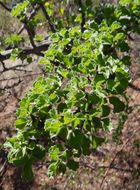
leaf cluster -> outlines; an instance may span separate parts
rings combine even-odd
[[[89,155],[92,149],[98,147],[105,141],[105,137],[97,135],[99,131],[106,131],[110,130],[111,122],[111,113],[113,112],[117,114],[125,112],[128,107],[126,96],[126,89],[130,80],[129,67],[130,63],[128,40],[128,36],[129,32],[140,32],[138,27],[140,15],[139,11],[140,5],[139,1],[121,0],[118,6],[108,5],[104,7],[99,7],[93,9],[92,1],[83,1],[79,14],[71,15],[71,23],[69,19],[59,22],[57,18],[54,22],[59,23],[56,32],[50,32],[49,39],[52,42],[48,49],[40,60],[40,64],[44,65],[46,76],[39,77],[25,97],[21,100],[19,109],[17,111],[17,118],[16,122],[17,136],[9,138],[5,144],[10,150],[8,157],[10,163],[23,167],[23,176],[27,179],[33,178],[32,168],[32,164],[37,160],[45,158],[46,153],[50,163],[47,174],[51,177],[59,173],[65,173],[67,168],[75,170],[80,166],[78,160],[81,155]],[[28,7],[29,1],[26,1],[16,6],[12,12],[13,16],[17,16],[23,19],[24,11]],[[62,16],[65,11],[65,6],[60,3]],[[46,9],[53,9],[50,3],[46,2]],[[13,40],[16,43],[21,40],[19,37]],[[56,10],[50,11],[49,13],[50,17]],[[78,1],[74,1],[76,8],[78,5]],[[80,24],[85,20],[84,27]],[[6,41],[11,42],[11,38]],[[31,2],[36,4],[36,1]]]

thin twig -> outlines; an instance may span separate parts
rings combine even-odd
[[[30,41],[31,45],[34,47],[36,47],[34,40],[34,34],[32,33],[34,33],[33,29],[29,28],[27,24],[28,23],[24,23],[25,28],[27,31]]]
[[[128,86],[134,90],[138,92],[140,92],[140,88],[131,83],[130,82]]]
[[[33,73],[22,75],[20,77],[21,78],[27,77],[34,76],[42,74],[42,72],[38,72],[40,73]],[[8,79],[0,79],[0,82],[8,81],[13,80],[19,79],[19,77],[19,76],[15,77],[12,77]]]
[[[2,73],[5,69],[6,69],[5,64],[2,60],[1,62],[3,69]]]
[[[6,86],[2,88],[1,86],[0,89],[2,91],[3,91],[14,88],[14,87],[19,85],[22,81],[21,77],[22,78],[27,77],[36,76],[43,73],[40,73],[42,72],[38,73],[34,73],[30,74],[32,73],[24,75],[16,77],[14,77],[10,79],[4,79],[8,81],[7,82],[13,79],[18,79],[18,81],[14,83],[14,84],[10,86]],[[3,81],[4,81],[4,80],[3,79]]]
[[[32,19],[36,14],[36,13],[40,8],[41,7],[36,7],[36,9],[35,7],[33,11],[32,9],[32,13],[31,11],[29,18],[27,19],[28,21]],[[19,29],[17,33],[18,35],[21,34],[22,30],[23,31],[25,27],[25,25],[23,24],[20,29]]]
[[[29,65],[29,63],[27,64],[23,64],[15,65],[11,67],[8,68],[5,66],[3,71],[0,72],[0,74],[10,70],[14,70],[21,67],[25,67]]]
[[[0,178],[2,176],[5,170],[5,169],[7,162],[6,160],[0,169]]]
[[[82,0],[80,0],[78,1],[79,5],[79,12],[80,12],[82,17],[81,26],[81,32],[84,32],[85,28],[84,29],[85,21],[85,12],[83,11],[83,7]]]
[[[88,168],[92,170],[96,170],[110,168],[111,169],[118,170],[126,172],[133,172],[133,170],[125,168],[121,168],[116,166],[112,166],[108,165],[110,166],[100,165],[93,165],[95,166],[90,165],[87,163],[81,162],[81,166],[83,166],[83,165]]]
[[[51,21],[51,20],[45,8],[44,3],[43,5],[41,2],[40,7],[42,9],[42,13],[43,12],[45,17],[48,22],[52,32],[56,32],[56,28],[55,27]]]
[[[108,168],[107,169],[103,178],[100,184],[100,188],[102,188],[104,181],[105,181],[109,171],[113,165],[114,162],[117,157],[117,156],[124,148],[132,138],[140,129],[140,128],[137,128],[133,133],[130,138],[129,138],[124,142],[120,148],[115,154],[110,163]]]
[[[11,12],[11,8],[10,8],[2,2],[0,0],[0,4],[6,11]]]
[[[46,40],[41,43],[37,45],[36,46],[36,47],[25,48],[23,49],[22,50],[19,55],[19,57],[26,56],[31,54],[40,55],[42,56],[43,54],[40,53],[43,52],[47,50],[48,50],[48,48],[51,44],[53,42]],[[7,50],[5,51],[0,53],[0,61],[3,61],[9,59],[12,53],[13,49],[9,49],[11,50]]]
[[[131,35],[131,33],[127,33],[127,36],[129,40],[134,41],[135,40]]]

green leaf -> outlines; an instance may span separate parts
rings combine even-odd
[[[112,31],[114,31],[120,28],[121,28],[121,27],[120,23],[115,21],[115,22],[112,23],[111,27]]]
[[[33,62],[33,61],[32,57],[27,57],[27,61],[29,64]]]
[[[114,112],[117,113],[118,113],[124,110],[125,109],[125,105],[124,102],[122,102],[119,98],[114,96],[113,98],[113,96],[109,98],[110,103],[114,106]]]
[[[45,65],[45,67],[46,73],[48,71],[49,73],[52,69],[52,64],[49,59],[45,58],[41,58],[39,63]]]
[[[28,181],[31,181],[33,178],[32,163],[32,161],[28,160],[25,164],[23,168],[23,173],[22,174],[24,179]]]
[[[55,110],[54,108],[50,110],[49,113],[50,117],[54,119],[57,119],[58,118],[58,114],[56,108]]]
[[[97,23],[96,23],[94,20],[90,22],[90,27],[96,31],[98,31],[99,27]]]
[[[18,5],[16,6],[12,9],[12,16],[15,17],[20,16],[22,12],[24,12],[26,7],[29,5],[29,1],[25,0],[24,2],[16,4]]]
[[[51,94],[50,94],[49,98],[52,103],[54,103],[58,101],[59,100],[59,96],[57,94],[53,93]]]
[[[109,106],[105,105],[103,105],[102,108],[102,117],[105,117],[109,115],[110,114],[110,110]]]
[[[18,46],[20,42],[23,42],[24,40],[25,39],[21,36],[17,34],[12,34],[10,37],[6,38],[5,43],[14,47],[14,46]]]
[[[39,63],[42,64],[47,65],[51,65],[51,63],[48,59],[44,58],[41,58]]]
[[[66,172],[66,164],[64,162],[60,162],[59,165],[59,172],[63,174]]]
[[[89,149],[90,145],[89,143],[89,139],[83,134],[82,133],[80,130],[76,130],[72,132],[71,132],[68,138],[68,146],[77,150],[81,150],[84,155],[88,155],[89,153]]]
[[[57,135],[60,131],[62,127],[62,124],[59,120],[55,119],[47,119],[45,123],[45,129],[46,131],[50,131],[51,134]]]
[[[68,141],[68,145],[72,147],[72,148],[79,149],[80,149],[82,144],[83,134],[78,130],[75,131],[70,133],[70,135]]]
[[[79,124],[80,126],[81,120],[80,118],[79,118],[75,118],[74,121],[74,128],[78,126]]]
[[[95,93],[93,94],[89,94],[88,97],[88,101],[92,103],[92,104],[96,104],[99,103],[100,99]]]
[[[93,117],[92,121],[93,125],[94,128],[97,129],[101,128],[102,126],[101,119],[97,117]]]
[[[67,165],[68,168],[75,171],[79,168],[79,163],[73,160],[68,160]]]
[[[7,140],[4,144],[4,147],[7,148],[13,148],[14,144],[16,143],[17,139],[16,137],[10,137],[12,138],[7,138]]]
[[[63,110],[67,109],[67,104],[65,103],[60,103],[57,108],[58,110],[58,112],[63,112]]]
[[[127,43],[123,41],[124,42],[119,42],[118,45],[117,45],[122,52],[128,52],[129,51],[129,47]]]
[[[133,2],[133,0],[120,0],[119,4],[120,3],[122,5],[127,5]]]
[[[55,162],[49,165],[47,173],[50,178],[51,178],[55,177],[53,176],[56,175],[58,168],[58,164],[59,163]]]
[[[125,37],[124,33],[116,33],[118,34],[114,37],[113,41],[116,42],[120,40],[124,40],[125,38]]]
[[[102,120],[102,124],[104,129],[108,131],[110,131],[111,126],[110,119],[109,118],[105,118],[103,119]]]
[[[20,119],[16,120],[15,124],[16,126],[16,128],[22,129],[27,123],[27,118],[18,118]]]
[[[36,145],[33,151],[33,154],[35,157],[36,158],[39,160],[40,160],[45,157],[45,152],[46,152],[44,147],[43,146],[38,144],[39,145]]]
[[[71,110],[68,110],[68,111],[64,113],[64,124],[68,124],[72,122],[73,118],[73,114],[72,114]]]
[[[15,148],[12,147],[11,152],[9,152],[8,157],[8,161],[13,164],[17,166],[21,166],[25,163],[27,159],[26,152],[26,147],[22,147],[22,149],[17,147]]]
[[[105,139],[101,137],[95,136],[93,136],[92,139],[92,145],[95,150],[98,146],[101,146]]]
[[[52,161],[57,161],[59,159],[60,153],[59,147],[56,145],[52,146],[51,147],[49,150],[49,155]]]

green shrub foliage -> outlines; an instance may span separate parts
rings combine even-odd
[[[51,177],[59,173],[65,173],[67,168],[75,170],[79,167],[78,158],[82,155],[89,155],[92,149],[98,147],[106,140],[98,135],[98,131],[105,131],[110,130],[112,111],[116,114],[126,112],[127,107],[126,90],[130,79],[129,67],[131,63],[129,53],[128,39],[131,32],[140,34],[140,0],[121,0],[117,6],[107,4],[103,8],[100,4],[98,7],[94,6],[94,1],[58,1],[54,7],[51,2],[47,2],[45,8],[49,15],[55,31],[49,33],[49,39],[51,44],[40,60],[40,64],[43,64],[46,72],[45,76],[40,76],[34,84],[32,88],[21,101],[17,113],[16,127],[17,131],[16,136],[9,138],[5,144],[10,150],[8,156],[9,162],[23,168],[23,176],[27,179],[32,179],[33,175],[32,168],[32,164],[38,160],[47,158],[49,163],[48,174]],[[12,15],[17,17],[22,21],[26,21],[26,15],[32,3],[35,5],[43,3],[43,0],[37,1],[34,0],[30,1],[26,0],[13,8]],[[36,22],[32,19],[28,25],[35,27]],[[18,36],[18,40],[14,39],[14,43],[22,39]]]

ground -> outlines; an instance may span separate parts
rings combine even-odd
[[[7,152],[3,149],[2,145],[6,138],[16,133],[15,132],[14,122],[16,118],[15,113],[18,106],[18,102],[31,87],[32,83],[36,78],[38,74],[24,77],[21,83],[13,88],[2,93],[0,97],[0,140],[1,144],[0,155],[0,189],[3,190],[71,190],[132,190],[140,190],[140,118],[138,110],[138,105],[140,105],[140,92],[129,88],[127,90],[130,97],[130,105],[136,105],[133,109],[132,113],[129,116],[120,135],[120,143],[116,143],[112,138],[113,130],[107,133],[108,141],[106,144],[100,147],[89,156],[80,158],[80,167],[77,172],[67,171],[65,176],[59,175],[53,179],[49,179],[47,176],[47,168],[48,166],[46,161],[42,161],[35,163],[34,168],[34,180],[29,183],[23,180],[21,176],[21,168],[17,168],[7,162]],[[140,88],[140,58],[138,49],[140,40],[136,39],[137,40],[129,45],[133,47],[131,52],[132,58],[133,63],[130,69],[133,77],[133,84]],[[39,72],[39,68],[31,66],[32,70],[37,73]],[[7,75],[0,77],[5,77],[9,76],[9,72]],[[6,84],[0,83],[1,86]]]

